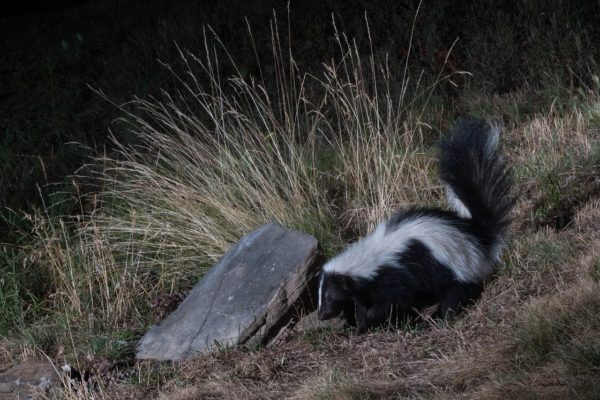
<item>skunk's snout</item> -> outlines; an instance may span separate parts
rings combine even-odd
[[[331,310],[327,310],[326,307],[322,307],[318,312],[318,319],[322,321],[331,319],[331,318],[335,317],[338,313],[332,312]]]
[[[318,312],[318,319],[322,321],[325,320],[326,320],[325,314],[320,310]]]

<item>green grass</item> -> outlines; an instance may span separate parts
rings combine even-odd
[[[600,191],[594,182],[600,170],[598,160],[599,146],[595,144],[590,146],[585,155],[569,154],[565,157],[551,170],[542,176],[544,192],[537,202],[534,209],[534,222],[539,225],[550,225],[559,228],[563,228],[572,222],[573,213],[576,208],[598,195]]]
[[[570,392],[578,398],[598,398],[600,392],[594,383],[600,376],[599,340],[600,316],[600,302],[597,296],[598,287],[594,284],[581,286],[537,304],[526,311],[514,333],[514,353],[512,360],[515,370],[513,378],[507,375],[503,384],[510,392],[510,380],[526,383],[527,377],[543,371],[543,380],[537,383],[543,385],[544,380],[548,382],[562,382],[555,392],[556,396],[561,390]],[[515,398],[528,398],[535,395],[537,385],[523,391]]]
[[[588,345],[589,340],[598,336],[597,332],[600,327],[600,301],[596,295],[598,289],[596,285],[590,284],[561,296],[557,296],[557,302],[548,301],[534,307],[524,316],[524,320],[515,334],[518,351],[522,353],[524,357],[544,361],[547,356],[552,355],[557,356],[563,359],[571,354],[580,362],[584,362],[586,348],[593,352],[593,348]],[[572,354],[570,350],[577,350]]]
[[[3,265],[2,272],[2,277],[0,280],[0,335],[6,335],[13,326],[22,322],[23,316],[23,304],[24,302],[22,290],[19,280],[20,276],[15,258],[14,251],[9,252],[6,248],[0,255],[0,265]]]
[[[131,360],[134,356],[135,345],[144,332],[140,331],[135,331],[131,329],[123,329],[115,332],[111,332],[112,337],[100,335],[93,336],[90,341],[90,349],[91,353],[97,356],[108,358],[110,360],[115,360],[119,361],[126,360]]]

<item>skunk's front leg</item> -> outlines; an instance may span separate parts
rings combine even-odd
[[[369,321],[367,313],[367,308],[365,304],[361,301],[359,299],[355,299],[355,316],[357,328],[358,333],[363,333],[367,331],[369,327]]]

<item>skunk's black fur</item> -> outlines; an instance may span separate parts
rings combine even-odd
[[[360,332],[372,326],[410,316],[416,310],[439,303],[438,314],[443,315],[451,311],[457,311],[474,300],[481,294],[484,279],[492,273],[497,262],[510,220],[509,216],[512,203],[510,196],[511,183],[506,165],[499,152],[499,129],[483,120],[470,119],[459,122],[446,139],[442,142],[439,163],[440,177],[446,185],[446,193],[451,210],[431,209],[412,209],[397,213],[379,224],[373,232],[352,245],[324,265],[319,284],[319,318],[328,319],[343,313],[348,322],[357,326]]]

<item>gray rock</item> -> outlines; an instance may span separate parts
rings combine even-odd
[[[303,307],[308,287],[318,270],[320,261],[317,240],[311,236],[300,232],[286,229],[276,224],[267,224],[246,235],[224,255],[220,261],[206,274],[174,312],[158,325],[151,328],[138,344],[136,357],[140,359],[179,360],[200,352],[210,351],[216,347],[244,344],[252,345],[265,343],[289,321],[296,307]]]
[[[61,384],[61,380],[56,368],[52,363],[45,361],[28,360],[23,362],[0,374],[0,399],[29,399],[46,392],[51,388]]]

